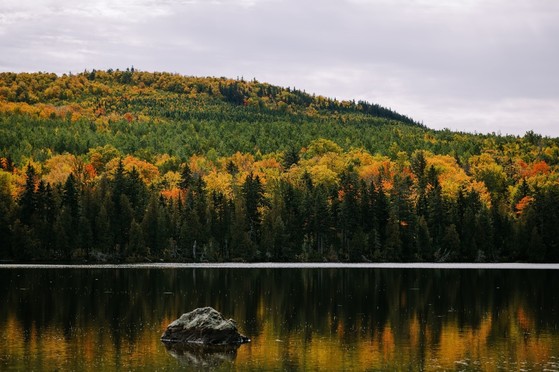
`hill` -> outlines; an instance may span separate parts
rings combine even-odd
[[[166,73],[109,70],[86,72],[76,75],[58,76],[46,73],[26,74],[0,73],[0,112],[28,115],[32,119],[48,119],[55,130],[48,133],[51,141],[49,148],[57,152],[86,153],[89,147],[110,143],[126,153],[136,152],[139,144],[144,151],[154,153],[174,153],[183,158],[212,150],[221,155],[229,155],[237,151],[246,152],[260,151],[266,153],[294,148],[299,149],[318,137],[331,138],[337,142],[350,140],[352,146],[374,147],[386,142],[386,136],[361,136],[359,127],[377,127],[396,122],[420,129],[420,125],[408,118],[378,105],[361,102],[339,101],[319,96],[312,96],[296,89],[282,88],[259,82],[218,78],[198,78]],[[9,153],[18,160],[28,157],[44,159],[40,151],[49,151],[40,145],[42,139],[35,139],[39,134],[24,128],[11,127],[10,133],[4,133],[2,147],[10,149]],[[13,138],[17,131],[31,143],[32,153],[19,151],[15,146],[18,141]],[[125,137],[118,140],[110,137],[121,132]],[[65,123],[70,121],[79,127],[72,130]],[[245,126],[239,131],[239,124],[251,123]],[[38,126],[30,124],[36,132]],[[295,137],[291,136],[295,132],[300,134]],[[378,138],[380,143],[372,142]]]
[[[0,258],[22,260],[125,260],[164,259],[186,261],[213,260],[289,260],[496,261],[507,260],[558,261],[559,195],[559,141],[529,132],[523,137],[433,131],[407,117],[376,104],[331,99],[288,88],[240,79],[186,77],[176,74],[129,70],[87,71],[80,74],[59,76],[49,73],[0,73],[0,247]]]

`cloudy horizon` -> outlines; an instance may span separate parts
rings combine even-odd
[[[551,0],[392,0],[298,0],[219,0],[213,1],[181,0],[129,0],[114,2],[107,0],[74,1],[70,0],[4,0],[0,5],[0,71],[47,71],[59,74],[84,70],[133,67],[145,71],[168,71],[186,75],[240,77],[301,89],[308,92],[339,99],[366,100],[392,109],[432,128],[484,133],[490,132],[521,135],[530,130],[549,136],[559,137],[559,76],[556,72],[558,62],[559,2]]]

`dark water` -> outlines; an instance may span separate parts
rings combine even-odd
[[[17,269],[0,269],[0,370],[166,370],[202,368],[225,370],[527,370],[559,370],[559,270],[491,270],[350,268],[237,268]],[[206,353],[199,350],[168,351],[158,339],[165,327],[182,313],[201,306],[212,306],[236,320],[241,331],[252,338],[252,342],[230,352]]]

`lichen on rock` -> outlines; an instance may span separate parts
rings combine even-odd
[[[181,317],[171,323],[161,337],[161,340],[165,343],[170,343],[216,345],[237,345],[251,341],[250,339],[240,334],[237,329],[236,322],[231,319],[226,319],[216,310],[210,307],[198,308],[188,313],[183,314]]]

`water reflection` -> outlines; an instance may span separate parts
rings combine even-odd
[[[200,369],[201,368],[215,368],[220,366],[226,362],[229,363],[233,363],[237,355],[237,350],[241,345],[219,346],[212,345],[178,344],[165,344],[165,347],[170,355],[177,359],[182,366]]]
[[[130,368],[171,369],[190,366],[194,363],[224,369],[402,369],[411,366],[415,369],[538,369],[559,367],[558,270],[448,270],[426,269],[189,269],[0,269],[0,369],[16,368],[21,369],[108,369]],[[198,350],[172,351],[172,357],[158,339],[166,326],[183,313],[202,306],[212,306],[237,322],[240,331],[253,341],[230,354],[216,353],[212,356]]]

